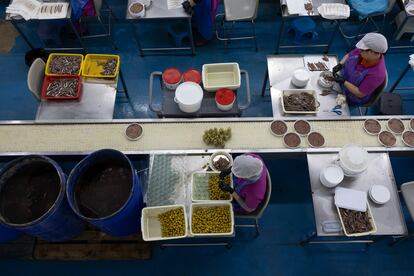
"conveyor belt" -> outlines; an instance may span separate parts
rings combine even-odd
[[[125,138],[124,131],[128,124],[123,122],[99,123],[59,124],[0,124],[0,154],[15,153],[85,153],[104,148],[113,148],[126,152],[135,153],[158,151],[197,151],[209,148],[202,142],[202,136],[205,130],[215,127],[220,128],[232,127],[232,138],[226,144],[226,149],[239,150],[288,151],[283,145],[282,138],[273,136],[270,131],[270,120],[268,121],[225,121],[163,122],[141,122],[145,133],[139,141],[130,141]],[[365,133],[362,119],[352,120],[316,120],[310,121],[313,130],[319,131],[325,136],[326,142],[325,148],[339,148],[350,143],[356,143],[369,148],[376,148],[380,147],[376,136],[372,136]],[[404,146],[401,137],[397,137],[397,144],[395,149],[406,150],[414,150]],[[302,137],[301,149],[295,151],[304,151],[309,147],[306,140]],[[292,120],[288,124],[290,130],[294,129]],[[384,130],[386,120],[381,120]],[[406,127],[408,126],[408,120],[404,120]]]

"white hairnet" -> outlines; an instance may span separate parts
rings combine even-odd
[[[237,157],[234,160],[232,168],[232,172],[236,177],[248,179],[256,177],[260,175],[262,171],[263,167],[262,161],[259,159],[249,155],[241,155]]]
[[[381,34],[377,33],[367,33],[356,45],[357,49],[367,50],[371,50],[380,53],[384,53],[387,51],[388,47],[387,39]]]

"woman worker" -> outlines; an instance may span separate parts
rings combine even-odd
[[[224,191],[231,193],[236,202],[233,204],[235,212],[241,214],[245,214],[253,212],[260,204],[263,200],[266,192],[267,178],[267,169],[261,157],[255,154],[250,153],[241,155],[235,158],[231,171],[233,173],[233,179],[234,189],[228,185],[224,184],[223,179],[230,171],[220,173],[220,188]]]
[[[386,77],[386,68],[384,60],[384,55],[388,48],[387,40],[383,35],[376,33],[368,33],[356,44],[356,48],[343,57],[343,59],[333,69],[333,73],[336,82],[340,84],[343,89],[345,95],[350,106],[354,105],[362,105],[368,102],[376,88],[378,88],[384,81]]]

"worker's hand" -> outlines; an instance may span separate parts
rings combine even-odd
[[[345,80],[343,77],[337,74],[334,74],[334,81],[340,84],[344,84]]]
[[[231,173],[231,169],[230,168],[225,170],[224,170],[220,172],[219,178],[222,179],[223,179],[228,175]]]
[[[333,75],[335,75],[343,68],[343,64],[339,63],[333,67],[332,71]]]
[[[234,190],[231,186],[224,183],[224,179],[220,178],[219,182],[219,186],[222,191],[227,192],[231,194],[235,191]]]

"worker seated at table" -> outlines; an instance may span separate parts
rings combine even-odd
[[[343,57],[343,58],[333,69],[333,73],[336,82],[340,84],[350,106],[356,106],[365,104],[369,101],[373,93],[384,81],[386,77],[386,68],[384,60],[384,55],[388,48],[387,40],[383,35],[376,33],[368,33],[356,44],[356,48]]]
[[[242,214],[247,214],[253,212],[258,207],[265,197],[267,181],[267,169],[261,157],[255,154],[250,153],[241,155],[235,158],[231,171],[233,174],[233,179],[234,189],[220,180],[220,188],[224,191],[231,193],[235,201],[233,205],[235,213]],[[222,172],[220,177],[223,181],[225,175],[227,175],[230,171]]]

